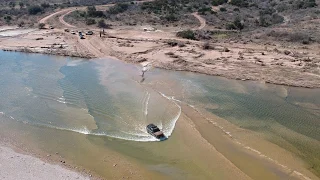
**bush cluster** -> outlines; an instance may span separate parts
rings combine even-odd
[[[33,5],[35,6],[30,6],[28,9],[29,14],[31,15],[35,15],[42,12],[44,10],[38,5]]]
[[[127,9],[128,11],[129,5],[125,3],[119,3],[111,7],[110,8],[107,12],[108,13],[113,14],[117,14],[125,12]]]
[[[192,40],[197,40],[195,34],[192,30],[183,30],[185,31],[181,31],[176,34],[177,37],[179,37]]]

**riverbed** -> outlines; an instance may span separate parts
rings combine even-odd
[[[58,153],[73,164],[86,168],[100,176],[111,179],[129,175],[134,179],[151,179],[210,179],[214,178],[227,179],[237,176],[241,179],[285,179],[317,179],[320,172],[320,90],[281,86],[249,81],[239,81],[187,72],[167,71],[151,67],[142,79],[140,66],[109,59],[95,59],[89,61],[85,59],[7,52],[0,51],[0,112],[1,136],[15,139],[29,148],[52,154]],[[166,141],[160,142],[146,132],[145,125],[153,123],[160,127],[168,138]],[[142,174],[130,172],[135,168]]]

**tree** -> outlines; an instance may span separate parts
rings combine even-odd
[[[226,29],[231,30],[237,30],[237,29],[241,31],[244,27],[244,26],[239,17],[236,17],[234,21],[232,22],[234,23],[230,23],[226,25]]]
[[[12,19],[12,17],[10,15],[6,15],[4,18],[5,21],[9,24]]]
[[[249,6],[249,2],[248,4],[247,0],[233,0],[229,3],[231,4],[239,7],[248,7]]]
[[[44,29],[45,25],[44,23],[41,23],[38,25],[39,29]]]
[[[87,12],[88,16],[93,17],[95,16],[96,10],[95,6],[88,6],[87,8]]]
[[[31,15],[35,15],[41,12],[42,12],[42,8],[38,5],[33,5],[35,6],[30,6],[28,10],[29,14]]]
[[[102,19],[98,21],[98,27],[101,28],[108,28],[108,26],[103,19]]]
[[[213,6],[216,6],[221,5],[228,2],[228,0],[213,0],[212,3]]]
[[[109,8],[109,10],[107,12],[111,14],[117,14],[125,12],[129,7],[129,5],[125,3],[119,3]]]
[[[23,2],[19,2],[20,9],[22,9],[24,7],[24,3]]]
[[[172,22],[178,21],[178,17],[173,14],[168,14],[170,15],[167,15],[164,17],[167,21]]]
[[[24,20],[23,22],[22,20],[18,25],[19,27],[23,27],[25,24]]]
[[[10,2],[9,3],[9,7],[14,8],[16,5],[16,3],[12,1]]]
[[[234,20],[234,24],[237,28],[237,29],[241,30],[245,27],[244,26],[239,17],[238,17]]]
[[[50,6],[50,4],[46,3],[42,3],[41,6],[43,8],[49,8]]]
[[[101,11],[97,11],[95,7],[93,6],[88,6],[87,9],[87,13],[89,17],[103,17],[104,15],[105,14]]]

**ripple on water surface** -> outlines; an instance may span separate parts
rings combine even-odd
[[[156,91],[151,88],[145,87],[132,77],[140,75],[136,67],[111,61],[103,65],[81,60],[66,60],[56,61],[54,56],[30,56],[16,52],[14,60],[3,57],[1,68],[7,69],[1,72],[4,77],[10,77],[3,82],[7,86],[1,86],[0,100],[5,103],[0,104],[0,110],[11,116],[15,117],[16,120],[63,130],[73,131],[78,133],[112,137],[121,139],[137,141],[155,141],[158,140],[148,134],[145,128],[147,124],[154,123],[163,129],[164,133],[170,137],[176,122],[180,115],[181,111],[180,107],[173,101],[164,97]]]

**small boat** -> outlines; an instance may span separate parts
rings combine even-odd
[[[150,125],[147,125],[146,129],[149,134],[157,138],[158,139],[162,140],[166,139],[165,135],[163,133],[157,126],[153,124],[148,124]]]

